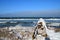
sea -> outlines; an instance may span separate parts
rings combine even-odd
[[[43,18],[45,21],[47,25],[48,26],[58,28],[60,28],[60,18],[58,17],[0,17],[0,27],[11,27],[9,26],[16,27],[14,26],[19,25],[23,27],[32,27],[36,26],[37,23],[40,18]],[[54,25],[55,24],[57,25]]]
[[[15,27],[17,25],[24,27],[35,27],[40,18],[43,18],[45,21],[48,28],[48,26],[56,28],[60,28],[60,17],[0,17],[0,28],[7,27],[11,27],[9,26]],[[56,33],[55,33],[52,40],[60,40],[60,32]],[[52,34],[54,33],[49,33]],[[48,40],[47,38],[46,40]]]

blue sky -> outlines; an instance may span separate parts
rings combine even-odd
[[[20,17],[34,17],[32,16],[39,17],[47,17],[45,16],[50,17],[60,17],[60,0],[0,0],[0,16],[8,16],[6,17],[10,16],[9,17],[15,16]]]

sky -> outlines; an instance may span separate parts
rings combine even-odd
[[[60,0],[0,0],[0,17],[60,17]]]

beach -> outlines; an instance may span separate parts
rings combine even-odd
[[[7,40],[22,40],[20,39],[25,40],[32,40],[32,35],[34,31],[34,27],[23,27],[18,26],[14,27],[11,27],[7,28],[9,27],[4,28],[0,28],[0,39]],[[54,32],[56,33],[53,35],[57,37],[55,39],[54,36],[52,40],[56,40],[57,39],[58,40],[60,38],[59,34],[60,35],[59,33],[60,33],[60,32]],[[55,29],[49,28],[50,30],[54,30]],[[22,38],[17,38],[20,37]],[[51,32],[51,34],[52,34],[52,33]]]

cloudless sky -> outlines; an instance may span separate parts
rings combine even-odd
[[[59,11],[60,11],[60,0],[0,0],[0,16],[20,16],[20,17],[26,17],[27,16],[27,17],[30,16],[31,17],[31,16],[38,16],[39,18],[41,15],[43,18],[44,16],[46,17],[46,16],[48,17],[48,16],[54,16],[55,17],[56,16],[56,17],[60,17],[60,12]],[[52,10],[53,12],[58,11],[58,12],[55,13],[50,13]],[[48,13],[41,13],[41,12],[44,12],[47,11]],[[38,12],[40,12],[38,13]],[[51,14],[49,15],[49,14]],[[36,11],[37,11],[37,12]],[[36,13],[35,12],[36,12]]]

